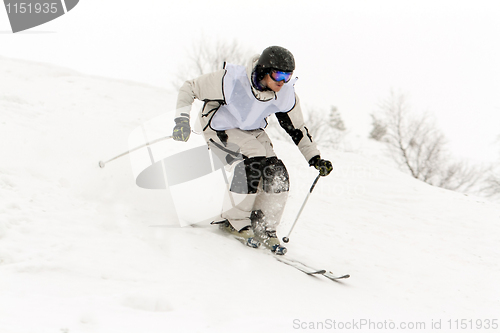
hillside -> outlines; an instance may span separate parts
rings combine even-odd
[[[456,332],[457,320],[467,319],[467,332],[484,332],[475,325],[499,318],[500,206],[483,200],[433,187],[415,180],[374,158],[376,151],[366,155],[324,150],[323,156],[330,158],[336,167],[332,175],[321,179],[290,238],[289,255],[342,274],[349,273],[352,278],[340,283],[308,276],[275,261],[271,255],[247,248],[208,225],[180,228],[167,191],[142,189],[135,186],[129,158],[118,159],[101,170],[96,162],[126,151],[129,134],[139,125],[171,109],[175,99],[164,90],[140,84],[83,75],[66,69],[0,57],[0,260],[0,333],[89,332],[294,332],[299,329],[315,331],[333,325],[366,324],[357,331],[388,331],[393,324],[403,332],[423,323],[422,332],[436,331],[439,322],[443,331]],[[274,141],[275,149],[289,169],[292,186],[279,236],[286,234],[316,174],[290,142]]]

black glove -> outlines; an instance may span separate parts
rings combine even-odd
[[[309,165],[315,167],[319,172],[321,176],[326,176],[330,174],[333,169],[333,166],[331,162],[327,160],[321,159],[320,155],[315,156],[309,160]]]
[[[190,136],[191,130],[190,125],[189,118],[185,117],[179,117],[174,119],[176,124],[173,130],[173,133],[172,138],[177,141],[182,141],[187,142]]]

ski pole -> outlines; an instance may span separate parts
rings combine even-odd
[[[312,192],[314,188],[321,176],[319,173],[318,175],[315,179],[304,201],[290,230],[287,236],[282,238],[283,242],[288,243],[289,241],[289,237],[299,218],[308,200],[308,199]]]
[[[173,137],[171,136],[166,136],[146,143],[142,145],[127,151],[112,158],[104,162],[105,161],[99,161],[99,164],[100,168],[104,168],[106,164],[112,161],[128,154],[142,148],[153,144],[159,142],[163,140],[170,139]]]

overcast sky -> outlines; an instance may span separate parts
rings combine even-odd
[[[185,0],[181,1],[81,0],[79,4],[69,13],[53,21],[22,33],[12,35],[5,9],[0,11],[0,55],[46,62],[72,68],[85,73],[145,82],[157,86],[169,87],[172,76],[183,62],[187,50],[203,36],[215,40],[237,40],[240,44],[258,52],[270,45],[281,45],[292,51],[296,58],[298,80],[296,89],[304,106],[327,108],[331,105],[337,106],[349,129],[366,136],[371,128],[369,114],[376,109],[379,102],[389,96],[391,89],[407,94],[413,110],[433,113],[457,154],[483,160],[492,160],[500,155],[500,143],[493,142],[500,134],[500,0],[481,1],[407,1],[397,0],[337,1],[333,0],[311,1],[227,1]],[[174,104],[164,106],[168,112],[174,108]]]

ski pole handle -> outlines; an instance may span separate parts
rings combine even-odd
[[[286,237],[283,237],[283,242],[288,243],[289,241],[289,237],[295,226],[312,192],[317,183],[321,176],[321,174],[318,174],[318,175],[315,179],[301,207],[293,224]]]
[[[112,161],[128,154],[142,148],[156,143],[167,139],[171,139],[173,137],[171,136],[166,136],[161,138],[160,138],[144,144],[140,146],[134,148],[116,156],[104,162],[105,161],[99,161],[99,166],[100,168],[104,168],[106,164]]]

